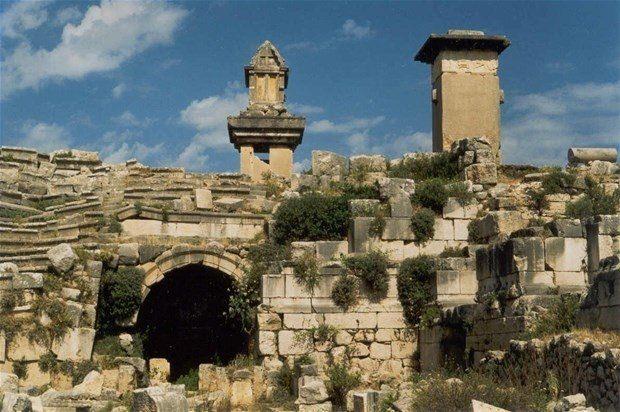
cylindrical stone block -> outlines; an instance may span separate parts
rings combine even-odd
[[[617,150],[614,148],[569,148],[568,153],[568,159],[569,163],[573,164],[580,163],[588,163],[597,160],[601,161],[616,162],[617,156]]]

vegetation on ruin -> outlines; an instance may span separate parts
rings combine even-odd
[[[105,336],[100,336],[95,340],[93,350],[99,357],[104,356],[111,358],[126,356],[139,357],[143,357],[142,336],[138,333],[131,335],[133,340],[131,347],[131,352],[128,353],[120,344],[119,336],[117,334],[113,334]]]
[[[370,223],[368,232],[370,236],[376,237],[380,237],[382,235],[385,228],[386,224],[385,212],[379,207],[374,214],[373,220]]]
[[[110,218],[108,231],[111,233],[121,233],[122,231],[122,226],[117,217],[115,216]]]
[[[468,241],[474,244],[479,244],[484,243],[480,233],[479,226],[477,222],[477,220],[471,220],[468,224],[467,229],[468,227]]]
[[[552,399],[543,386],[536,382],[532,382],[525,384],[497,379],[490,374],[470,370],[463,372],[458,371],[451,373],[444,371],[423,374],[419,373],[414,374],[413,381],[412,411],[455,412],[470,411],[472,399],[487,403],[494,406],[510,410],[545,411],[547,403]]]
[[[179,385],[181,384],[185,385],[185,389],[191,391],[197,391],[199,387],[199,372],[198,368],[194,368],[189,370],[186,374],[179,376],[175,382],[175,384]]]
[[[473,200],[474,194],[468,190],[467,185],[463,182],[452,182],[442,178],[433,178],[420,182],[416,186],[415,193],[411,195],[411,200],[413,204],[430,209],[437,213],[442,213],[445,205],[450,197],[455,198],[461,205],[465,205]]]
[[[64,336],[73,325],[69,311],[63,300],[52,295],[43,294],[36,297],[32,304],[32,308],[37,319],[45,316],[50,320],[44,328],[38,320],[34,321],[28,337],[33,341],[45,344],[52,341],[56,338],[60,338]]]
[[[0,299],[0,310],[5,313],[12,311],[16,307],[22,305],[24,302],[24,295],[22,290],[14,289],[4,290]]]
[[[457,164],[453,159],[450,153],[444,152],[437,154],[418,154],[414,157],[404,159],[389,169],[389,176],[392,177],[413,179],[417,182],[433,178],[452,179],[458,177],[459,173]]]
[[[18,378],[22,380],[26,378],[28,373],[27,368],[27,362],[24,360],[17,360],[13,362],[12,368],[13,372]]]
[[[387,255],[383,252],[377,250],[373,250],[363,254],[344,257],[343,261],[348,273],[362,280],[369,292],[371,300],[379,300],[383,298],[387,295],[389,284],[389,276],[387,272],[388,262]]]
[[[249,263],[244,269],[242,278],[236,286],[236,290],[231,294],[229,305],[228,316],[239,319],[245,331],[249,333],[254,330],[256,323],[256,309],[261,302],[261,277],[268,272],[270,267],[276,262],[288,259],[290,255],[290,248],[268,241],[259,241],[249,247],[247,259]]]
[[[604,188],[588,175],[585,182],[586,187],[582,196],[573,202],[568,202],[566,206],[566,216],[572,218],[585,219],[597,215],[604,215],[615,214],[620,202],[620,190],[616,189],[611,195],[606,193]]]
[[[138,309],[141,302],[141,286],[145,273],[141,270],[134,267],[122,267],[115,270],[106,270],[102,275],[99,295],[97,327],[98,331],[104,334],[115,329],[119,324],[128,320],[133,316]]]
[[[541,338],[551,335],[569,332],[576,327],[576,320],[580,305],[580,295],[576,294],[563,294],[558,297],[546,311],[539,314],[534,320],[523,337],[525,339]]]
[[[361,376],[359,372],[350,372],[350,366],[344,362],[342,363],[335,363],[326,369],[326,373],[328,380],[326,387],[332,403],[336,406],[346,406],[346,397],[348,392],[361,384]]]
[[[416,244],[424,244],[434,236],[435,213],[431,210],[427,208],[420,208],[414,212],[411,221],[411,229],[415,236],[415,240]]]
[[[565,172],[558,168],[552,169],[542,178],[540,189],[532,189],[527,192],[527,194],[530,198],[533,207],[540,211],[548,207],[548,202],[545,196],[554,194],[563,193],[570,189],[574,186],[576,179],[576,174]]]
[[[468,252],[466,247],[461,248],[459,247],[446,247],[439,255],[439,257],[445,258],[456,257],[466,257],[468,256]]]
[[[293,259],[293,273],[297,283],[303,286],[306,290],[312,296],[314,292],[314,288],[319,285],[320,277],[320,273],[319,273],[317,260],[313,252],[307,252],[302,255]]]
[[[332,196],[312,192],[303,194],[299,197],[287,199],[281,203],[274,216],[274,238],[278,244],[283,244],[293,241],[340,240],[346,237],[350,215],[348,204],[348,198],[344,196]]]
[[[24,211],[26,210],[21,210],[5,208],[3,207],[4,208],[0,208],[0,218],[5,218],[9,219],[14,220],[22,219],[32,215],[32,212]]]
[[[358,290],[359,288],[358,279],[350,275],[345,275],[338,278],[332,287],[331,298],[335,305],[346,311],[357,304],[358,298]]]
[[[280,179],[275,175],[270,172],[264,172],[262,175],[263,183],[266,193],[266,198],[278,197],[285,191],[286,187]]]
[[[405,259],[400,264],[397,276],[397,283],[398,297],[403,309],[403,314],[405,319],[410,326],[418,325],[427,307],[432,301],[432,288],[431,283],[435,273],[435,265],[433,259],[424,255]]]
[[[329,191],[334,195],[342,196],[348,200],[355,199],[380,199],[380,193],[378,183],[376,182],[372,184],[353,184],[346,182],[330,182]]]

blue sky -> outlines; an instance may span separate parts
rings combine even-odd
[[[431,116],[429,66],[413,61],[413,56],[430,33],[443,33],[452,28],[466,28],[507,35],[513,44],[500,57],[500,81],[506,97],[502,108],[503,158],[507,163],[564,164],[568,146],[617,146],[620,140],[620,2],[192,2],[144,3],[112,1],[90,2],[12,2],[1,0],[1,34],[0,145],[30,146],[45,151],[68,147],[100,151],[105,161],[118,162],[134,157],[151,166],[178,165],[193,170],[217,171],[238,170],[238,154],[228,142],[226,115],[238,113],[248,103],[243,81],[243,69],[260,43],[268,38],[278,47],[291,69],[287,99],[289,110],[308,117],[303,143],[294,154],[298,169],[308,168],[312,149],[332,150],[344,154],[377,152],[394,158],[408,151],[430,150]]]

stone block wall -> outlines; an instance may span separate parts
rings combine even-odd
[[[370,299],[362,286],[358,304],[345,312],[333,303],[331,296],[332,285],[343,273],[342,265],[333,259],[338,258],[349,249],[346,242],[294,242],[293,256],[308,252],[315,253],[320,263],[320,281],[311,293],[295,279],[291,263],[285,262],[279,273],[265,274],[262,279],[262,300],[261,311],[258,315],[258,344],[259,354],[264,357],[274,357],[291,362],[296,358],[306,354],[314,358],[321,369],[333,363],[342,361],[345,357],[351,361],[351,367],[361,372],[365,380],[387,381],[411,371],[414,352],[417,348],[417,335],[405,325],[396,289],[396,267],[389,268],[389,289],[386,296],[378,302]],[[321,336],[320,329],[324,330],[328,337]]]
[[[552,374],[558,381],[558,387],[563,395],[582,393],[586,396],[589,405],[606,410],[617,410],[620,406],[620,351],[616,349],[610,349],[600,344],[589,342],[582,342],[568,334],[554,337],[547,342],[535,339],[530,341],[511,341],[506,351],[497,351],[489,353],[482,361],[481,367],[493,371],[503,380],[517,380],[524,384],[536,382],[547,382],[548,374]]]
[[[583,303],[578,318],[578,322],[581,327],[599,328],[604,330],[613,331],[620,331],[620,255],[616,255],[600,261],[600,269],[594,276],[594,280]]]

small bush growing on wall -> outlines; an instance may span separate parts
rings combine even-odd
[[[249,247],[247,260],[249,261],[249,265],[244,268],[243,276],[236,286],[235,292],[231,295],[229,303],[228,316],[239,319],[247,333],[254,331],[256,319],[256,308],[261,302],[260,288],[262,276],[267,273],[271,265],[275,262],[289,258],[290,251],[287,247],[270,242],[263,241]]]
[[[118,323],[126,321],[131,318],[138,309],[141,302],[141,286],[144,276],[144,272],[139,269],[131,267],[120,268],[116,271],[110,270],[105,271],[101,279],[98,309],[98,328],[105,332],[114,329]]]
[[[199,384],[199,372],[198,368],[193,368],[187,372],[187,374],[181,376],[176,380],[175,384],[179,385],[180,384],[184,384],[186,390],[197,391]]]
[[[347,310],[358,302],[358,287],[359,287],[357,278],[349,275],[345,275],[340,277],[333,285],[331,296],[334,303],[343,310]]]
[[[306,290],[312,295],[316,286],[318,286],[320,280],[320,276],[317,263],[317,260],[313,253],[307,252],[300,257],[293,259],[293,273],[297,282],[305,287]]]
[[[558,299],[551,305],[547,311],[539,315],[530,326],[525,337],[529,339],[536,338],[540,338],[551,335],[556,334],[569,332],[576,327],[576,320],[579,309],[580,301],[580,296],[577,294],[565,294],[558,297]]]
[[[361,384],[361,376],[358,372],[351,373],[347,364],[342,363],[340,364],[335,364],[329,367],[326,372],[329,379],[327,386],[328,393],[333,403],[337,406],[346,406],[346,401],[347,393]]]
[[[583,196],[573,202],[568,202],[566,206],[566,217],[583,219],[597,215],[615,214],[620,200],[620,190],[616,189],[612,195],[606,194],[604,188],[588,175],[585,182],[586,186]]]
[[[328,196],[317,193],[306,193],[297,198],[287,199],[280,205],[274,216],[275,223],[274,228],[274,238],[278,244],[283,244],[293,241],[340,240],[346,236],[350,214],[347,197],[341,196]]]
[[[13,372],[18,378],[23,380],[27,377],[28,373],[27,368],[27,364],[25,360],[18,360],[13,362],[13,367],[12,365]]]
[[[385,213],[380,208],[375,212],[373,220],[370,223],[368,234],[374,237],[379,237],[382,235],[386,225]]]
[[[452,179],[458,176],[459,172],[457,164],[452,158],[450,154],[446,152],[435,155],[430,155],[422,154],[412,158],[408,158],[403,160],[396,165],[391,167],[389,171],[390,177],[409,178],[418,181],[434,178]]]
[[[403,308],[403,314],[409,325],[413,326],[418,324],[427,306],[432,300],[432,293],[431,282],[435,272],[434,260],[427,256],[422,255],[417,257],[404,259],[399,268],[397,278],[397,287],[399,300]]]
[[[344,264],[350,274],[355,276],[361,279],[367,287],[373,299],[378,300],[384,298],[387,293],[389,285],[389,276],[387,272],[388,260],[386,254],[380,251],[375,250],[361,255],[357,255],[344,258]]]
[[[422,208],[416,211],[415,211],[411,219],[411,227],[416,239],[415,241],[418,245],[426,242],[434,237],[434,233],[435,213],[431,210],[426,208]]]
[[[428,208],[438,213],[442,212],[443,208],[447,201],[449,196],[446,187],[447,182],[441,178],[433,178],[421,182],[416,185],[415,193],[411,197],[412,202],[422,207]]]

